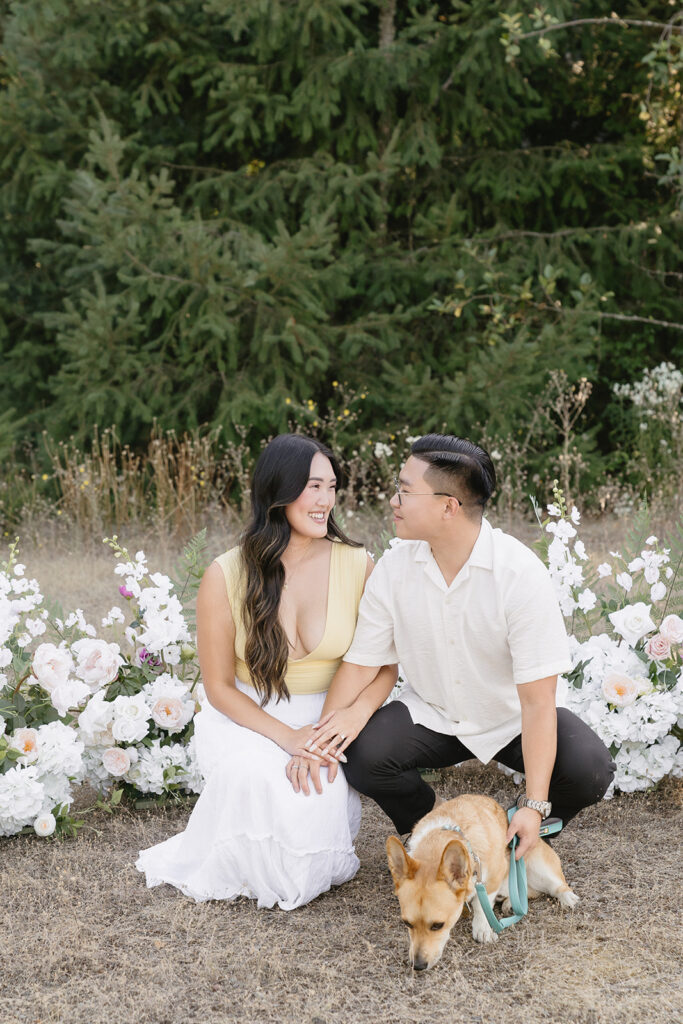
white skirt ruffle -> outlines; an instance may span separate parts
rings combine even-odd
[[[341,767],[333,784],[327,782],[327,768],[321,770],[323,792],[319,796],[310,785],[310,795],[295,793],[284,771],[290,755],[270,740],[233,722],[206,702],[195,718],[195,735],[200,769],[206,782],[184,832],[140,853],[136,866],[146,877],[148,887],[168,882],[196,901],[227,899],[244,896],[256,899],[260,908],[276,905],[287,911],[307,903],[323,892],[353,878],[360,866],[353,845],[360,823],[360,798],[347,784]],[[326,694],[293,695],[289,701],[269,702],[264,710],[295,729],[318,719]],[[253,698],[254,690],[238,682],[238,688]]]

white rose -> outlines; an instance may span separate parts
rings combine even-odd
[[[131,759],[127,751],[119,747],[111,747],[104,751],[102,758],[103,764],[109,774],[115,777],[119,778],[125,775],[129,770],[131,766]]]
[[[610,704],[621,707],[624,707],[634,703],[638,695],[639,686],[637,682],[625,674],[617,672],[611,672],[605,679],[602,686],[602,691],[605,698]]]
[[[56,828],[56,820],[53,814],[49,812],[39,815],[35,820],[33,826],[37,835],[43,837],[47,837],[53,834]]]
[[[65,683],[74,668],[73,660],[70,651],[63,647],[58,647],[51,643],[44,643],[37,648],[33,658],[32,668],[33,674],[39,683],[46,691],[51,693],[54,688]]]
[[[149,722],[150,712],[143,695],[139,694],[134,696],[118,696],[113,703],[114,719],[112,726],[112,733],[117,742],[135,743],[140,741],[149,733]]]
[[[101,640],[88,638],[74,642],[71,647],[77,658],[76,675],[88,685],[93,693],[116,678],[119,668],[123,664],[123,660],[120,656],[118,645]]]
[[[114,712],[112,704],[106,701],[102,692],[93,696],[78,717],[79,729],[87,745],[92,746],[102,745],[106,743],[111,743],[111,723],[113,719]]]
[[[628,593],[632,587],[633,581],[631,576],[628,573],[624,572],[616,575],[616,582]]]
[[[139,742],[146,737],[149,732],[149,725],[147,721],[127,718],[119,718],[114,721],[111,729],[112,735],[115,741],[123,743],[135,743]]]
[[[50,694],[50,699],[53,706],[61,716],[65,716],[71,710],[76,708],[84,702],[90,694],[90,689],[86,684],[79,680],[71,679],[54,687]]]
[[[683,619],[674,613],[665,617],[660,626],[660,633],[667,638],[673,643],[678,644],[683,643]]]
[[[12,661],[12,653],[10,649],[6,647],[2,647],[0,650],[0,668],[4,668],[10,665]]]
[[[616,632],[626,640],[629,645],[633,647],[642,637],[651,632],[656,628],[650,616],[651,605],[645,605],[642,601],[632,605],[628,605],[622,609],[610,613],[609,618]]]
[[[20,764],[29,764],[35,762],[38,757],[38,735],[37,730],[30,728],[20,728],[15,730],[10,739],[10,745],[15,749],[21,752]]]

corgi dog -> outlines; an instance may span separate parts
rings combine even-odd
[[[440,804],[416,824],[406,849],[396,836],[389,837],[385,846],[403,921],[409,929],[411,966],[416,970],[431,968],[440,958],[452,929],[461,916],[465,903],[470,904],[473,938],[480,942],[492,942],[498,937],[486,919],[475,890],[475,882],[483,882],[492,906],[497,901],[503,901],[503,913],[510,913],[508,894],[509,851],[506,841],[508,822],[506,813],[496,801],[486,796],[464,795]],[[543,893],[556,897],[563,907],[572,908],[579,900],[566,883],[558,854],[547,844],[540,840],[525,856],[529,899]]]

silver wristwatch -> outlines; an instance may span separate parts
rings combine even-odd
[[[550,815],[552,807],[551,803],[547,801],[539,801],[530,799],[525,795],[521,795],[517,801],[517,808],[529,807],[540,813],[542,819],[546,818]]]

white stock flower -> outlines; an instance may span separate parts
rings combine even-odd
[[[650,590],[650,596],[652,601],[655,602],[662,600],[666,596],[667,590],[666,586],[663,582],[659,581],[652,586]]]
[[[656,628],[650,616],[651,605],[645,605],[642,601],[632,605],[628,605],[623,608],[609,614],[609,618],[616,632],[626,640],[629,645],[633,647],[642,637],[651,632]]]
[[[598,567],[597,571],[600,578],[603,578],[612,574],[612,567],[607,563],[601,563]]]
[[[610,704],[620,707],[624,707],[633,703],[637,699],[639,687],[637,682],[625,674],[617,672],[612,672],[605,679],[602,687],[602,691],[605,698]]]
[[[547,504],[547,510],[549,515],[557,517],[561,516],[561,510],[558,505],[554,503]]]
[[[672,643],[679,644],[683,643],[683,619],[675,614],[670,614],[665,617],[662,622],[660,628],[660,633],[671,641]]]
[[[119,606],[113,606],[110,610],[107,616],[102,619],[102,626],[106,628],[113,625],[115,622],[121,624],[125,623],[125,617],[123,612]]]
[[[105,750],[102,755],[102,763],[109,774],[117,778],[123,777],[129,770],[131,766],[131,759],[128,751],[119,747],[112,747]]]
[[[39,815],[35,820],[33,824],[34,829],[37,835],[41,837],[48,837],[54,833],[56,828],[56,820],[54,816],[51,812],[47,812]]]
[[[162,657],[167,665],[174,666],[180,663],[181,659],[181,647],[176,643],[162,649]]]
[[[71,645],[71,650],[75,653],[77,660],[75,672],[77,676],[85,682],[93,693],[102,687],[112,682],[116,677],[123,660],[120,656],[118,644],[108,643],[103,640],[87,638],[79,640]]]
[[[652,535],[648,537],[646,541],[646,545],[652,545],[656,544],[658,539],[655,535]]]
[[[10,665],[12,661],[12,653],[10,649],[6,647],[0,647],[0,668],[4,668]]]
[[[586,588],[578,595],[577,604],[581,611],[586,612],[590,611],[596,606],[597,598],[594,592],[588,588]]]
[[[570,514],[571,521],[577,526],[580,522],[581,517],[579,512],[576,506],[572,506]]]
[[[574,545],[574,551],[577,556],[582,560],[587,560],[588,556],[586,552],[585,545],[581,540],[577,540]]]
[[[33,657],[32,668],[33,674],[41,687],[49,693],[56,687],[66,683],[74,667],[73,659],[69,650],[63,646],[58,647],[52,643],[43,643],[36,650]]]

